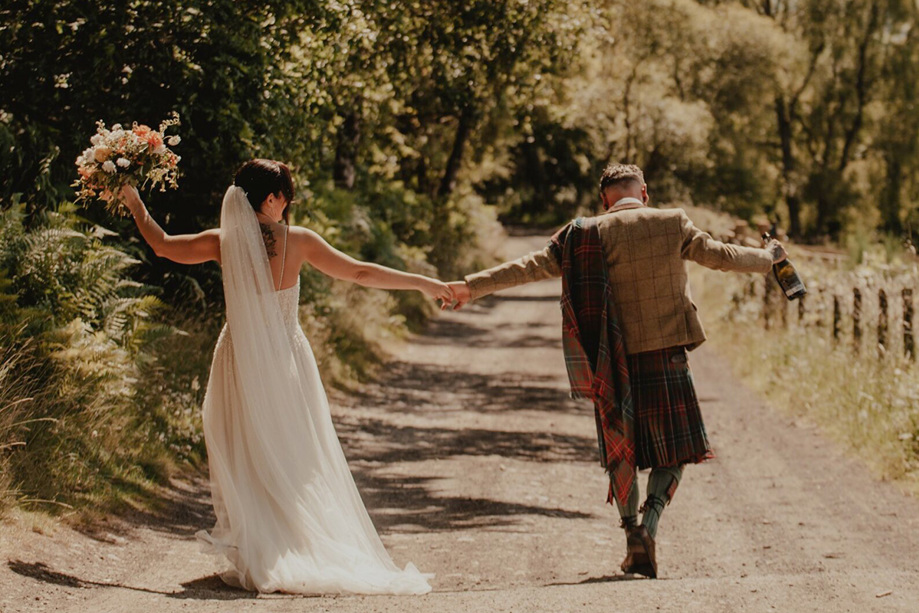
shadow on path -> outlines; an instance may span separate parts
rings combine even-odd
[[[437,365],[395,361],[387,364],[386,371],[378,381],[363,385],[360,390],[350,391],[342,402],[348,406],[360,405],[367,408],[380,408],[388,412],[417,413],[459,411],[472,411],[480,413],[512,412],[541,410],[553,413],[581,414],[592,420],[590,404],[570,399],[567,389],[560,387],[557,377],[510,373],[478,374]]]
[[[111,519],[104,517],[100,519],[91,519],[86,522],[73,526],[75,530],[94,540],[111,544],[117,542],[119,538],[135,539],[134,531],[139,528],[149,529],[175,539],[186,539],[192,537],[198,530],[212,526],[215,522],[205,467],[198,472],[189,472],[160,487],[159,498],[147,504],[144,508],[138,507],[132,508]]]
[[[436,427],[403,426],[376,419],[352,418],[338,424],[337,429],[349,461],[365,461],[389,465],[401,462],[418,462],[448,458],[452,456],[496,456],[535,462],[583,462],[597,459],[596,438],[541,431],[512,432],[486,429],[455,429]]]
[[[19,575],[44,583],[63,587],[87,589],[96,588],[107,588],[122,589],[160,595],[177,599],[212,600],[247,600],[257,598],[258,594],[226,585],[217,574],[182,583],[183,590],[174,592],[127,585],[119,583],[88,580],[55,570],[40,562],[29,563],[19,560],[10,560],[7,564],[10,570]]]
[[[519,516],[540,516],[567,519],[591,519],[592,514],[558,508],[546,507],[480,498],[432,495],[434,478],[428,477],[382,476],[360,469],[355,469],[354,476],[375,525],[379,530],[387,531],[396,526],[402,527],[399,532],[405,531],[404,526],[415,526],[422,532],[449,531],[485,527],[507,527],[517,524]]]
[[[560,315],[558,325],[550,325],[540,321],[524,321],[502,324],[503,331],[518,331],[512,340],[496,336],[493,329],[480,327],[467,322],[450,319],[439,319],[429,322],[425,334],[413,339],[413,343],[420,345],[442,345],[445,339],[460,339],[464,346],[481,349],[543,348],[547,350],[561,350]],[[502,297],[501,301],[510,302],[514,301],[537,302],[546,301],[540,297]]]

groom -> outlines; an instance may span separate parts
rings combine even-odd
[[[773,240],[765,250],[725,244],[696,228],[682,209],[659,209],[648,207],[648,192],[641,169],[634,165],[610,164],[600,178],[600,195],[605,213],[593,218],[579,218],[561,229],[543,249],[450,284],[457,298],[456,308],[493,292],[538,280],[562,277],[563,341],[573,397],[589,398],[594,402],[601,459],[610,476],[609,502],[615,501],[626,534],[627,554],[621,570],[656,578],[657,571],[655,544],[658,522],[681,480],[684,465],[712,458],[686,355],[706,339],[691,295],[685,261],[692,260],[707,267],[727,271],[766,273],[786,256],[781,244]],[[639,508],[637,469],[651,468],[644,504]]]

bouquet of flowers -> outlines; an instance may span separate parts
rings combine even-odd
[[[131,185],[142,187],[148,184],[155,186],[159,185],[161,190],[177,187],[179,157],[170,149],[182,141],[177,135],[167,137],[165,133],[168,128],[179,124],[179,115],[174,112],[171,117],[160,124],[157,131],[135,122],[129,130],[116,123],[109,130],[102,121],[97,122],[97,132],[91,139],[91,145],[75,160],[79,177],[73,186],[78,189],[78,200],[88,200],[109,192],[107,207],[114,214],[126,214],[126,210],[120,201],[120,192],[123,185]]]

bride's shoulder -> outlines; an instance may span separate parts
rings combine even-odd
[[[312,250],[316,248],[327,244],[325,240],[316,232],[307,228],[299,226],[290,226],[289,231],[289,240],[292,246],[305,250]]]
[[[293,225],[289,227],[289,234],[291,239],[303,241],[307,241],[322,240],[320,235],[316,232],[307,228],[300,226]]]
[[[211,243],[215,243],[219,246],[221,234],[220,228],[212,228],[201,231],[193,237],[204,242]]]

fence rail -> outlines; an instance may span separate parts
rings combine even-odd
[[[787,301],[772,276],[768,275],[764,283],[754,280],[745,286],[741,295],[734,295],[735,309],[754,300],[759,294],[758,287],[762,287],[761,306],[761,321],[766,329],[796,327],[804,330],[826,328],[837,346],[848,344],[855,353],[862,353],[865,338],[875,338],[877,347],[876,354],[879,359],[894,353],[904,355],[910,361],[916,360],[914,324],[914,291],[912,287],[901,287],[898,291],[883,287],[875,289],[851,286],[848,292],[818,288],[794,302]]]

